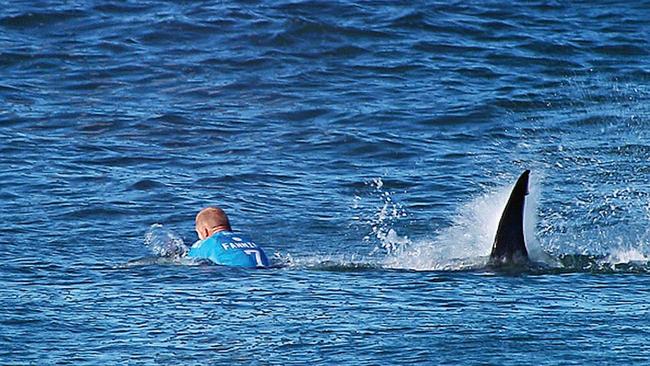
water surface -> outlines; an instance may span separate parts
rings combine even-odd
[[[71,2],[16,2],[4,5],[0,18],[0,355],[1,364],[328,364],[381,365],[404,364],[646,364],[648,359],[649,211],[649,8],[648,4],[533,2],[408,3],[335,1]],[[145,236],[155,222],[184,244],[195,242],[192,218],[205,205],[220,205],[230,214],[234,229],[246,231],[273,256],[278,269],[242,271],[155,257]],[[562,259],[558,268],[504,274],[482,269],[508,189],[524,168],[534,171],[527,215],[527,239],[537,259],[545,252]]]

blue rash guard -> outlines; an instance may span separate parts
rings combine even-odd
[[[252,268],[261,267],[268,267],[270,263],[263,250],[248,237],[240,234],[229,231],[220,231],[205,239],[197,242],[191,247],[187,257],[201,259],[208,259],[217,264],[227,266]]]

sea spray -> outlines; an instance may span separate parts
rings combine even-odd
[[[461,270],[481,267],[485,264],[491,249],[501,215],[509,197],[512,187],[508,185],[488,192],[471,200],[460,207],[457,213],[452,219],[452,225],[437,232],[432,239],[425,239],[412,242],[409,246],[388,255],[385,260],[385,267],[418,270]],[[530,257],[534,261],[549,263],[550,259],[544,252],[535,235],[536,224],[537,220],[536,209],[539,198],[538,182],[534,180],[529,189],[530,193],[527,197],[524,221],[524,232]]]
[[[151,226],[145,235],[145,244],[152,252],[155,256],[176,259],[184,257],[187,255],[188,249],[180,236],[171,230],[165,228],[162,224],[156,223]]]
[[[605,260],[605,262],[610,264],[613,269],[620,264],[646,264],[650,259],[647,255],[637,248],[632,248],[624,249],[620,248],[620,249],[613,251]]]
[[[372,188],[371,197],[381,202],[375,213],[366,222],[370,228],[370,232],[364,237],[364,241],[368,242],[375,241],[377,244],[370,253],[371,256],[381,252],[385,254],[389,254],[397,253],[410,244],[410,239],[406,236],[400,236],[394,227],[398,220],[407,216],[406,212],[402,205],[394,200],[391,192],[384,190],[384,184],[381,178],[376,178],[367,184]]]

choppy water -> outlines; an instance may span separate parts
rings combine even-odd
[[[238,2],[16,2],[3,4],[0,23],[0,364],[370,364],[644,364],[648,362],[650,255],[650,128],[650,4],[542,2],[408,3],[242,1]],[[236,229],[247,231],[273,256],[278,268],[255,271],[232,270],[156,256],[171,245],[194,242],[193,215],[208,203],[226,208]],[[482,268],[510,185],[526,167],[534,172],[525,233],[534,258],[554,264],[548,268],[514,273],[498,273]]]

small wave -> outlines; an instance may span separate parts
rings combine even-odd
[[[0,25],[10,28],[17,28],[19,29],[41,27],[63,22],[73,19],[83,17],[87,15],[87,13],[79,10],[64,10],[60,11],[30,12],[0,18]]]
[[[594,52],[605,55],[619,57],[646,56],[649,52],[645,48],[630,44],[612,44],[608,45],[600,46],[592,48]]]
[[[562,255],[557,259],[561,262],[562,267],[552,271],[539,271],[542,273],[583,273],[604,274],[627,273],[650,274],[650,264],[647,257],[636,250],[624,250],[622,251],[616,251],[607,256],[584,255],[574,254]]]
[[[145,179],[147,178],[139,180],[138,181],[132,184],[129,188],[131,189],[145,191],[153,190],[153,189],[162,187],[166,186],[164,184],[153,179]]]
[[[204,261],[200,261],[185,257],[169,257],[151,256],[130,260],[123,264],[116,265],[114,268],[119,269],[136,267],[153,266],[171,265],[186,266],[196,266],[201,265],[205,263]]]
[[[271,260],[273,267],[282,267],[292,269],[305,269],[338,272],[349,272],[373,270],[379,270],[383,269],[382,265],[377,261],[367,257],[352,255],[346,255],[342,254],[338,255],[295,256],[288,254],[284,255],[277,252]]]

